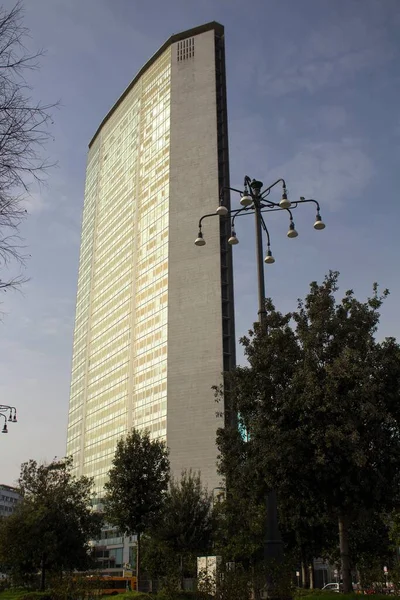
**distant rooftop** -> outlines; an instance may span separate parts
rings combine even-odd
[[[0,484],[0,490],[9,491],[19,493],[19,490],[15,487],[4,484]]]

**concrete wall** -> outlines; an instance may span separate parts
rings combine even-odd
[[[219,485],[219,477],[216,472],[217,449],[215,444],[216,430],[224,421],[216,416],[216,411],[223,409],[215,401],[211,386],[220,383],[223,369],[219,217],[206,219],[203,230],[207,245],[199,248],[194,245],[198,221],[203,214],[215,212],[218,205],[218,169],[214,30],[194,36],[194,56],[177,61],[177,43],[172,46],[170,178],[168,320],[168,370],[167,443],[171,450],[171,465],[173,476],[179,477],[181,469],[188,468],[201,471],[202,481],[210,489]]]

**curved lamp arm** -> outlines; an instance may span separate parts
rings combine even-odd
[[[314,199],[307,199],[304,197],[299,197],[301,198],[297,201],[293,202],[293,204],[297,206],[298,204],[309,203],[311,203],[310,202],[315,204],[317,208],[317,212],[320,212],[320,206],[318,202]]]

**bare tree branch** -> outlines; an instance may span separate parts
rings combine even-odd
[[[29,35],[29,31],[23,24],[23,3],[19,0],[10,12],[0,7],[0,291],[18,287],[27,280],[21,275],[8,280],[1,278],[1,273],[10,262],[17,262],[23,265],[27,257],[19,233],[19,228],[28,211],[22,207],[32,181],[44,182],[49,168],[54,164],[42,156],[42,150],[51,137],[49,128],[53,123],[50,111],[58,104],[44,104],[33,101],[31,95],[31,89],[24,79],[25,71],[39,69],[39,58],[44,55],[42,50],[33,54],[28,51],[23,42]]]

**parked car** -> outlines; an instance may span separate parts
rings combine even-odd
[[[328,591],[335,592],[339,593],[340,589],[339,583],[327,583],[322,589],[322,591]]]
[[[343,592],[343,584],[341,583],[328,583],[323,587],[321,591]],[[357,593],[362,593],[361,588],[359,583],[352,583],[353,591]]]

